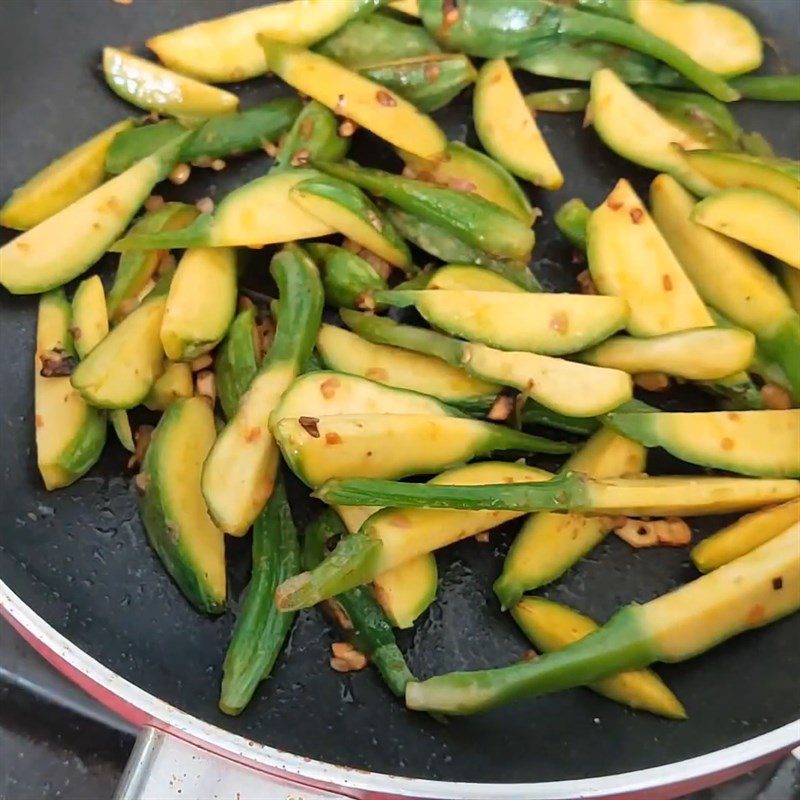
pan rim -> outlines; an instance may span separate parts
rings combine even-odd
[[[138,727],[154,727],[226,758],[266,773],[306,783],[311,788],[354,791],[357,796],[366,797],[373,792],[399,797],[434,798],[460,798],[464,800],[510,800],[515,797],[530,800],[564,800],[577,797],[646,796],[653,799],[653,790],[697,790],[720,780],[734,777],[773,755],[790,750],[800,744],[800,719],[735,745],[688,759],[638,771],[581,779],[535,783],[474,783],[439,781],[375,773],[329,764],[260,744],[201,720],[144,691],[103,665],[57,631],[0,580],[0,613],[30,645],[63,674],[96,699]]]

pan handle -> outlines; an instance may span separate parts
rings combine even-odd
[[[347,800],[343,795],[308,788],[299,784],[261,772],[210,752],[170,734],[152,727],[145,727],[140,731],[115,795],[115,800],[189,800],[193,798],[234,798],[244,800]]]

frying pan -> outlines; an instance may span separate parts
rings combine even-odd
[[[743,635],[688,663],[658,669],[689,709],[689,722],[670,722],[630,711],[582,689],[518,703],[472,718],[458,718],[446,725],[407,710],[387,693],[373,669],[343,676],[328,668],[330,645],[336,638],[315,608],[300,614],[273,674],[238,718],[217,711],[220,668],[249,566],[249,541],[228,538],[231,610],[215,620],[195,613],[180,595],[145,542],[123,452],[111,438],[100,463],[72,488],[47,494],[37,476],[32,418],[32,369],[36,299],[0,296],[0,391],[2,395],[0,609],[39,651],[94,695],[138,725],[155,728],[201,747],[192,757],[214,752],[240,764],[358,797],[543,798],[637,794],[651,798],[673,795],[731,775],[800,741],[800,615]],[[43,164],[132,110],[106,90],[98,66],[100,48],[106,44],[139,48],[147,35],[248,6],[247,0],[136,0],[128,7],[105,0],[5,0],[0,6],[0,88],[2,92],[0,193],[4,197]],[[513,526],[493,534],[490,545],[467,541],[438,554],[441,581],[438,600],[412,631],[400,632],[400,643],[416,676],[502,665],[518,659],[528,647],[510,617],[501,613],[490,589],[515,530]],[[553,211],[570,195],[598,204],[619,176],[627,176],[643,192],[650,177],[611,153],[573,116],[539,115],[544,132],[567,176],[566,189],[552,194],[534,190],[530,197],[545,213],[538,224],[534,268],[548,288],[569,288],[578,270],[552,224]],[[620,604],[647,600],[695,577],[684,550],[632,551],[613,536],[544,593],[605,620]],[[736,3],[774,44],[788,69],[799,71],[800,4],[794,0],[741,0]],[[781,154],[797,157],[800,119],[796,106],[740,103],[735,110],[744,127],[763,131]],[[163,186],[165,196],[191,200],[216,196],[265,171],[265,155],[235,161],[221,174],[197,169],[184,187]],[[468,93],[435,116],[450,137],[474,144]],[[360,163],[398,169],[389,148],[361,132],[352,154]],[[275,80],[263,77],[235,87],[245,106],[291,91]],[[254,251],[247,281],[266,292],[268,251]],[[299,526],[315,511],[304,490],[294,485],[293,508]],[[137,752],[149,766],[166,740],[150,734]],[[688,408],[707,408],[705,399],[688,392],[678,400]],[[547,81],[522,77],[523,89],[546,88]],[[685,465],[664,458],[657,468],[685,472]],[[713,529],[721,520],[709,520],[694,529],[698,537]],[[114,262],[106,258],[96,269],[107,279]]]

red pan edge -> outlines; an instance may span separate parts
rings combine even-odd
[[[459,798],[463,800],[502,800],[514,798],[529,800],[562,800],[569,798],[640,798],[648,800],[665,800],[720,783],[787,754],[800,744],[800,719],[740,744],[684,761],[640,771],[589,779],[531,784],[470,784],[395,777],[337,766],[298,756],[248,740],[204,722],[145,692],[102,665],[60,634],[27,606],[4,582],[0,581],[0,613],[25,640],[58,671],[103,705],[137,727],[153,727],[229,760],[285,780],[296,781],[306,787],[346,792],[352,799],[375,800],[404,797],[429,798]]]

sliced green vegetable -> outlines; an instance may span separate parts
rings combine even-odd
[[[489,410],[500,390],[500,386],[475,379],[438,358],[384,344],[382,336],[383,324],[379,322],[374,326],[369,315],[350,314],[345,311],[342,316],[346,323],[365,335],[365,339],[333,326],[323,325],[318,341],[319,347],[330,366],[370,378],[381,383],[433,395],[468,413],[482,415]],[[552,411],[529,399],[522,409],[521,422],[526,425],[540,425],[586,436],[598,427],[596,420],[568,417]],[[388,334],[391,339],[391,326]]]
[[[702,140],[694,136],[659,114],[655,108],[639,97],[611,70],[603,69],[593,74],[591,84],[591,117],[593,126],[604,143],[617,154],[635,163],[655,170],[669,173],[696,194],[708,194],[714,190],[713,185],[702,176],[693,170],[675,145],[679,145],[685,149],[703,149],[708,145]]]
[[[390,319],[342,311],[344,321],[366,339],[384,344],[388,344],[439,358],[452,366],[463,368],[473,377],[516,388],[551,410],[573,417],[592,417],[613,409],[632,398],[631,377],[621,371],[585,365],[531,353],[502,351],[479,344],[463,342],[435,332],[397,323]]]
[[[701,142],[706,147],[715,149],[736,150],[742,149],[745,134],[725,104],[704,94],[663,89],[658,87],[640,86],[635,89],[637,95],[649,104],[664,118]]]
[[[527,48],[539,40],[559,35],[580,39],[597,40],[629,48],[658,59],[716,98],[728,102],[738,99],[739,95],[718,75],[700,65],[679,48],[634,24],[585,12],[563,5],[558,5],[541,0],[507,0],[499,9],[496,0],[460,0],[456,18],[445,20],[446,6],[439,0],[419,0],[423,24],[446,50],[457,51],[486,58],[511,57],[525,54]]]
[[[783,533],[750,553],[669,593],[644,604],[625,607],[598,631],[562,650],[545,655],[533,661],[499,669],[439,676],[420,683],[411,682],[406,689],[406,701],[409,708],[455,714],[466,714],[487,709],[520,697],[530,697],[590,683],[625,670],[640,669],[656,661],[676,662],[690,658],[741,632],[767,624],[797,610],[800,604],[800,525],[796,524]]]
[[[260,105],[235,113],[230,113],[213,117],[205,121],[197,131],[195,136],[187,142],[181,153],[182,158],[191,162],[200,162],[204,160],[234,156],[261,149],[266,142],[276,142],[290,127],[301,111],[302,105],[297,97],[280,97],[268,101]]]
[[[578,513],[539,512],[527,518],[515,539],[506,557],[500,577],[495,581],[493,588],[504,610],[515,606],[524,593],[556,580],[605,538],[612,529],[613,522],[610,518],[585,516]],[[603,427],[589,439],[583,447],[570,457],[564,468],[584,473],[593,478],[611,478],[645,472],[646,452],[642,445]]]
[[[661,447],[684,461],[743,474],[773,477],[800,477],[800,409],[792,410],[769,410],[730,412],[684,412],[630,413],[623,410],[606,416],[605,421],[620,433],[650,447]]]
[[[668,90],[652,86],[638,86],[634,92],[649,104],[665,119],[710,148],[726,150],[748,149],[756,145],[755,134],[746,134],[740,127],[726,105],[705,94]],[[589,108],[590,94],[586,89],[568,88],[533,93],[526,96],[526,104],[533,110],[562,112],[581,111]]]
[[[323,325],[317,338],[317,347],[327,366],[331,369],[363,377],[382,384],[432,396],[456,406],[487,408],[501,387],[472,377],[463,370],[436,357],[387,345],[380,337],[380,322],[374,338],[367,338],[373,317],[360,315],[342,310],[341,315],[346,324],[354,329],[355,333],[330,325]]]
[[[505,59],[500,58],[485,62],[478,76],[474,96],[473,115],[476,132],[484,148],[496,159],[514,174],[552,191],[563,186],[564,178],[521,92]]]
[[[593,280],[601,293],[623,297],[629,305],[628,331],[635,336],[649,337],[692,328],[700,328],[713,325],[713,320],[681,266],[628,181],[622,179],[603,203],[591,215],[587,228],[589,266]]]
[[[166,119],[150,124],[143,124],[124,130],[115,137],[106,154],[105,169],[109,174],[118,174],[128,169],[143,158],[147,157],[171,141],[180,134],[186,132],[187,128],[175,119]]]
[[[180,231],[152,233],[130,234],[112,245],[111,251],[126,252],[130,250],[181,247],[260,246],[328,235],[335,232],[332,228],[306,212],[290,199],[289,193],[294,186],[305,179],[319,176],[315,170],[300,168],[271,174],[256,179],[234,190],[223,199],[213,214],[203,214],[190,226]]]
[[[294,186],[290,192],[290,198],[307,212],[389,263],[407,271],[411,266],[411,255],[406,243],[380,211],[360,189],[345,181],[326,176],[306,179]]]
[[[313,488],[333,478],[363,477],[396,478],[421,474],[434,474],[497,451],[512,450],[528,453],[542,452],[567,453],[573,449],[571,445],[552,441],[499,425],[467,418],[435,415],[377,413],[317,417],[283,418],[272,426],[274,435],[288,464],[299,478]],[[409,442],[425,442],[425,447],[409,446]]]
[[[338,134],[339,123],[334,113],[320,103],[312,100],[306,104],[282,142],[270,172],[275,172],[307,163],[311,159],[322,161],[338,161],[346,155],[350,145],[350,139]]]
[[[234,318],[237,298],[237,267],[235,250],[219,246],[218,248],[194,248],[186,250],[178,265],[170,287],[160,333],[162,343],[166,356],[173,361],[190,361],[210,351],[221,341]]]
[[[560,35],[556,35],[527,43],[519,56],[515,59],[512,66],[540,76],[589,82],[596,71],[606,68],[611,69],[628,85],[644,84],[673,87],[684,85],[681,76],[674,70],[650,56],[608,42],[578,39]]]
[[[761,65],[763,56],[761,38],[752,23],[740,12],[716,3],[705,2],[683,3],[666,0],[624,0],[610,3],[605,0],[578,0],[578,7],[617,17],[633,23],[688,54],[693,60],[708,70],[724,75],[732,75],[753,71]]]
[[[725,153],[701,150],[684,152],[684,156],[693,168],[707,179],[718,189],[735,189],[740,188],[764,190],[781,198],[800,210],[800,176],[787,169],[782,169],[776,161],[737,153]]]
[[[249,387],[258,370],[260,359],[260,348],[257,344],[256,315],[255,308],[251,306],[238,313],[232,323],[216,355],[215,362],[215,371],[218,394],[226,419],[230,420],[234,415],[240,400]]]
[[[279,584],[300,572],[300,546],[283,482],[278,476],[272,496],[253,525],[252,560],[252,573],[225,657],[219,707],[226,714],[237,715],[247,706],[260,682],[269,677],[294,619],[294,613],[276,610],[274,600],[275,590]]]
[[[164,178],[173,165],[182,141],[180,137],[120,175],[103,184],[88,194],[0,248],[0,281],[12,294],[28,294],[46,291],[78,276],[99,259],[125,228],[157,182]]]
[[[524,99],[527,106],[531,111],[538,112],[567,113],[585,110],[589,104],[590,96],[588,90],[580,88],[562,88],[535,92],[525,95]]]
[[[669,176],[660,175],[651,183],[650,196],[653,217],[664,237],[703,299],[736,325],[751,331],[756,335],[759,349],[782,368],[795,394],[800,398],[800,365],[796,356],[800,348],[800,318],[770,273],[747,248],[692,221],[695,199]],[[723,272],[716,265],[724,265]]]
[[[406,685],[413,677],[396,642],[393,632],[380,607],[367,587],[356,587],[340,593],[333,598],[334,608],[333,619],[347,623],[344,630],[352,635],[357,647],[369,657],[380,673],[387,686],[395,695],[402,697]],[[304,532],[304,565],[307,570],[313,570],[325,558],[328,541],[336,537],[342,537],[345,532],[341,522],[332,510],[328,509],[320,514]]]
[[[485,154],[473,149],[458,141],[449,142],[445,155],[438,161],[428,161],[402,151],[398,153],[416,178],[454,188],[473,192],[513,213],[523,222],[531,224],[535,217],[527,196],[511,174],[499,163]],[[464,263],[479,263],[468,258]]]
[[[391,624],[395,627],[406,629],[413,627],[414,623],[436,598],[438,575],[437,563],[433,554],[423,554],[377,576],[373,583],[373,591],[376,598]]]
[[[131,128],[133,120],[128,119],[115,124],[55,160],[15,190],[0,210],[0,225],[19,230],[26,230],[35,226],[72,204],[101,184],[105,175],[104,166],[107,152],[118,134]]]
[[[603,68],[612,69],[626,84],[633,85],[643,84],[671,88],[685,88],[691,86],[674,70],[653,58],[632,50],[602,41],[581,40],[565,36],[554,36],[525,45],[523,53],[514,60],[513,67],[526,70],[535,75],[588,82],[596,71]],[[744,98],[757,100],[790,101],[800,101],[800,75],[748,75],[731,79],[727,82]]]
[[[528,291],[542,291],[541,286],[528,267],[527,263],[494,257],[465,243],[444,228],[428,222],[420,217],[409,214],[396,207],[386,204],[385,209],[387,216],[404,238],[430,254],[447,263],[472,264],[483,266],[516,283]]]
[[[287,417],[297,417],[314,415],[327,416],[333,414],[415,414],[456,414],[454,410],[425,395],[385,387],[378,383],[342,373],[328,372],[310,372],[298,378],[287,390],[271,417],[270,424]],[[435,559],[429,555],[423,555],[395,569],[384,573],[377,578],[374,585],[375,595],[393,625],[404,628],[412,625],[414,621],[433,601],[436,595],[437,572]],[[351,533],[356,533],[364,520],[378,509],[356,509],[352,507],[341,507],[337,512]]]
[[[254,39],[254,32],[260,32],[278,39],[302,45],[310,45],[330,35],[354,17],[370,12],[379,4],[374,0],[346,0],[334,3],[325,2],[317,3],[311,9],[305,0],[289,0],[249,9],[214,19],[203,21],[150,38],[146,44],[164,64],[177,71],[211,83],[239,81],[265,74],[268,68],[263,50]]]
[[[296,90],[308,95],[337,113],[343,114],[388,142],[425,158],[436,158],[445,150],[447,142],[444,134],[434,122],[401,96],[328,58],[295,45],[271,39],[259,33],[257,37],[264,50],[270,69]]]
[[[107,301],[109,318],[115,323],[127,314],[127,301],[133,301],[145,290],[148,283],[155,275],[164,253],[158,250],[132,250],[121,255],[112,286],[109,292]],[[197,207],[175,202],[171,202],[142,216],[129,230],[129,236],[181,230],[195,220],[199,214]]]
[[[743,97],[758,100],[781,101],[795,102],[800,101],[800,75],[748,75],[734,79],[731,84]]]
[[[441,486],[366,478],[353,478],[329,481],[316,492],[316,496],[325,502],[344,505],[375,505],[440,509],[531,511],[579,511],[602,515],[619,514],[630,516],[692,516],[742,511],[792,499],[800,495],[800,481],[786,479],[781,480],[711,477],[667,477],[594,480],[581,473],[566,472],[542,484],[461,486]]]
[[[591,349],[579,354],[578,358],[585,363],[618,369],[634,374],[649,372],[656,372],[691,380],[715,380],[724,378],[747,369],[755,354],[755,339],[751,333],[735,328],[699,328],[646,338],[623,336],[612,337]]]
[[[420,181],[400,177],[380,170],[361,167],[351,161],[338,164],[318,164],[319,170],[352,183],[371,193],[385,198],[411,214],[415,214],[445,230],[470,246],[496,256],[526,260],[533,246],[535,236],[529,226],[501,207],[474,194],[433,185]]]
[[[511,610],[512,616],[535,647],[545,653],[561,650],[595,632],[599,627],[592,619],[566,606],[541,598],[528,597],[523,599]],[[656,673],[648,669],[624,671],[589,684],[589,688],[610,699],[638,710],[642,710],[671,719],[685,719],[687,715],[682,704]]]
[[[84,358],[108,335],[109,329],[108,312],[104,288],[100,277],[96,275],[81,282],[77,289],[73,298],[72,334],[76,352],[80,358]],[[109,411],[108,416],[117,437],[124,448],[131,452],[135,452],[135,445],[127,412],[123,409],[114,409]]]
[[[366,17],[352,20],[313,48],[316,52],[336,61],[348,68],[357,69],[377,63],[440,53],[441,49],[430,35],[423,27],[396,19],[391,16],[378,12]]]
[[[155,430],[142,467],[145,488],[141,503],[141,514],[148,540],[181,591],[198,610],[208,613],[222,613],[226,606],[226,580],[224,535],[211,520],[200,490],[200,478],[203,463],[217,436],[211,406],[200,396],[177,401],[164,414]]]
[[[244,535],[271,495],[278,464],[278,449],[268,427],[269,417],[285,391],[300,372],[311,353],[320,323],[323,303],[323,293],[317,269],[312,260],[296,245],[288,245],[273,257],[270,270],[279,288],[280,309],[274,341],[235,413],[221,433],[205,464],[202,481],[203,493],[213,517],[226,532],[239,536]]]
[[[300,418],[312,419],[322,417],[331,418],[340,415],[376,415],[381,414],[396,415],[461,416],[459,412],[430,396],[412,391],[389,387],[362,377],[334,371],[312,371],[298,377],[287,390],[271,416],[270,423],[272,427],[286,418],[296,421]]]
[[[800,500],[793,500],[786,503],[763,509],[741,517],[736,521],[703,540],[691,550],[690,556],[697,569],[705,573],[716,569],[746,554],[775,537],[800,520]]]
[[[153,411],[164,411],[173,403],[179,399],[192,397],[194,393],[193,375],[189,364],[181,362],[168,362],[163,371],[153,384],[148,393],[142,402],[149,409]]]
[[[499,292],[520,293],[524,291],[519,285],[484,267],[468,265],[450,264],[437,269],[431,276],[425,287],[426,290],[447,290],[452,291],[465,290],[495,293]]]
[[[109,327],[105,299],[105,294],[102,281],[98,275],[93,275],[80,283],[73,296],[71,333],[75,350],[79,358],[83,359],[96,347],[109,332]]]
[[[518,516],[515,512],[489,511],[458,513],[428,509],[406,509],[384,508],[368,518],[359,533],[343,538],[329,557],[315,568],[283,584],[276,592],[276,602],[279,608],[297,609],[309,606],[339,593],[368,582],[380,574],[447,545],[493,528]],[[425,487],[476,486],[490,481],[510,483],[548,480],[549,473],[521,464],[485,462],[448,471],[432,479]]]
[[[333,306],[344,308],[369,308],[374,305],[373,296],[374,292],[387,288],[386,280],[379,275],[371,264],[352,251],[326,243],[315,243],[307,245],[306,249],[316,261],[321,271],[326,300]]]
[[[800,270],[800,210],[775,195],[756,189],[730,189],[719,192],[697,204],[692,213],[692,220],[703,226],[769,254]]]
[[[99,408],[132,408],[142,402],[163,370],[164,355],[159,334],[172,274],[167,272],[143,303],[107,335],[77,367],[71,377],[72,385],[88,402]]]
[[[114,409],[108,412],[109,419],[119,441],[128,452],[134,453],[136,448],[129,417],[126,411],[122,409]]]
[[[43,295],[39,302],[34,367],[35,429],[37,465],[46,489],[51,490],[68,486],[88,471],[97,462],[105,443],[107,426],[104,414],[91,406],[71,387],[69,375],[76,359],[72,336],[70,332],[72,311],[63,290],[54,290]]]
[[[586,231],[592,211],[580,198],[574,198],[561,205],[555,214],[554,220],[559,230],[577,249],[586,251],[587,247]]]
[[[375,294],[376,301],[399,307],[413,306],[432,325],[456,336],[506,350],[520,350],[552,355],[574,352],[592,343],[601,341],[626,325],[627,304],[621,298],[561,293],[513,293],[504,291],[438,290],[415,291],[380,291]]]
[[[181,161],[202,163],[219,158],[225,158],[259,150],[268,142],[277,142],[278,138],[288,130],[302,108],[300,98],[289,97],[274,99],[253,108],[242,111],[225,113],[206,120],[196,131],[195,135],[184,144],[180,156]],[[113,174],[119,173],[140,159],[147,156],[184,128],[174,120],[164,120],[152,125],[142,125],[117,135],[106,156],[106,170]]]
[[[236,110],[239,101],[236,95],[177,73],[125,51],[106,46],[103,50],[103,68],[107,84],[118,96],[132,104],[147,111],[177,116],[186,119],[203,118]]]
[[[445,106],[465,88],[475,82],[477,72],[469,59],[464,54],[433,54],[396,60],[375,62],[360,69],[360,74],[392,90],[424,112],[433,112]]]

